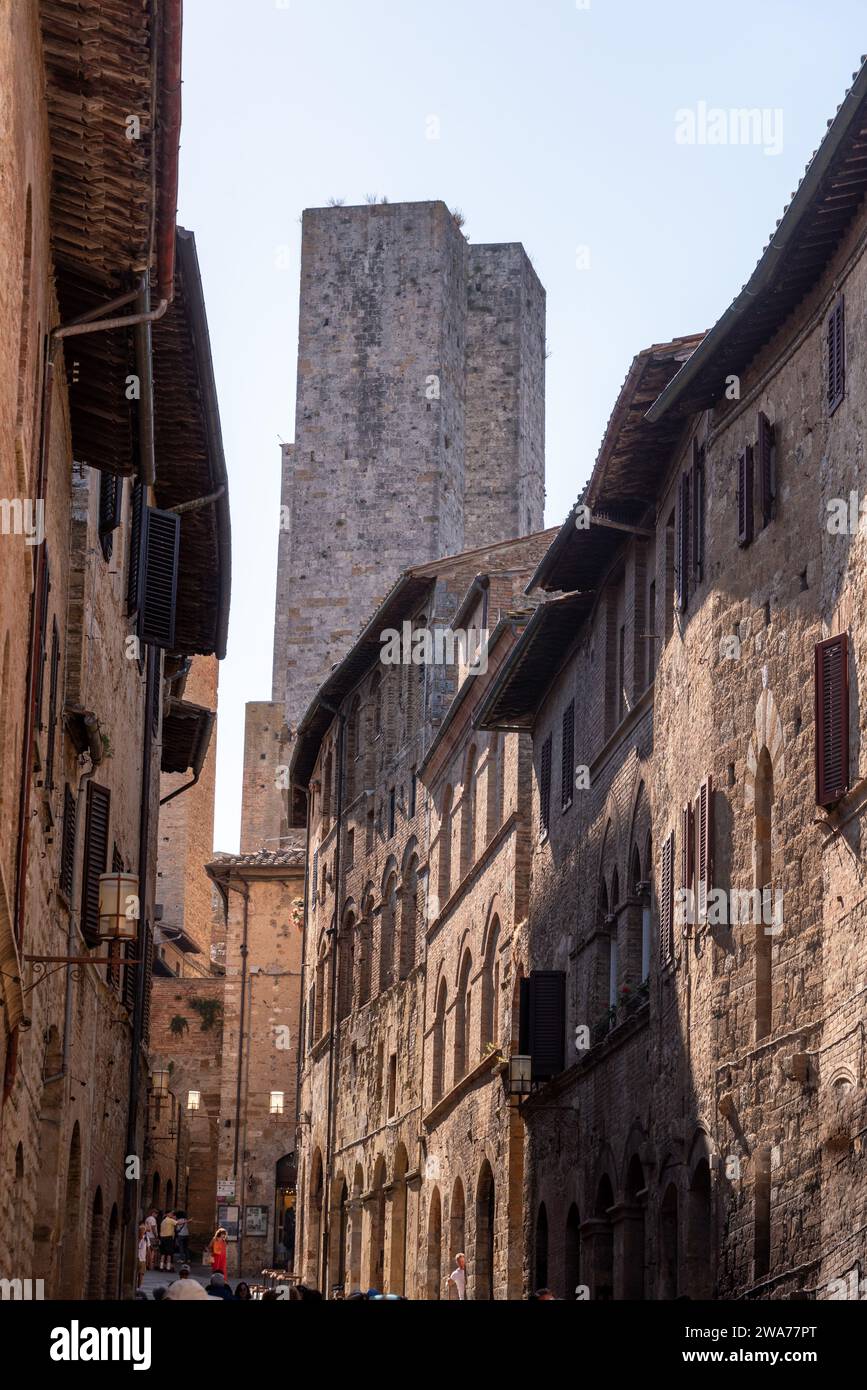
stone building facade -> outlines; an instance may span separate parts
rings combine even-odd
[[[4,1224],[2,1277],[43,1280],[45,1297],[112,1297],[132,1287],[144,1141],[160,770],[188,768],[196,716],[170,695],[170,685],[190,655],[223,654],[228,610],[228,506],[219,440],[214,437],[213,386],[194,238],[175,227],[178,133],[174,104],[160,77],[179,57],[179,4],[166,5],[155,27],[151,12],[104,6],[97,12],[27,1],[8,9],[0,38],[4,178],[0,218],[5,255],[0,276],[4,352],[0,383],[0,950],[2,1010],[0,1014],[0,1215]],[[100,876],[121,871],[134,876],[138,940],[106,942],[100,920]],[[139,122],[135,140],[124,134],[130,112]],[[171,509],[211,497],[191,513]]]
[[[701,342],[682,340],[638,354],[615,407],[591,480],[534,579],[547,595],[480,713],[483,729],[522,728],[533,734],[534,772],[529,967],[559,981],[560,1007],[527,1046],[550,1053],[553,1029],[562,1061],[542,1069],[526,1103],[526,1284],[550,1284],[565,1298],[851,1298],[865,1255],[863,992],[864,711],[858,689],[866,635],[858,601],[864,562],[858,500],[864,487],[862,333],[865,274],[861,142],[867,107],[867,69],[861,69],[750,281],[722,321]]]
[[[206,868],[221,897],[226,924],[226,953],[222,1019],[222,1059],[219,1097],[218,1206],[237,1207],[237,1233],[229,1229],[228,1272],[231,1277],[291,1264],[295,1227],[295,1133],[299,1043],[305,856],[300,848],[243,855],[219,855]]]
[[[522,968],[522,932],[528,894],[526,828],[519,807],[529,789],[529,747],[521,754],[518,739],[475,737],[470,723],[475,701],[523,622],[521,590],[551,539],[545,533],[413,568],[401,577],[300,723],[291,782],[310,796],[299,1119],[299,1210],[295,1273],[322,1286],[372,1286],[418,1298],[446,1298],[447,1261],[466,1248],[470,1253],[470,1289],[479,1297],[502,1296],[520,1280],[520,1205],[523,1147],[501,1075],[511,1042],[513,985]],[[428,659],[384,661],[388,633],[441,635],[462,625],[466,633],[491,631],[485,671],[475,674],[432,643]]]

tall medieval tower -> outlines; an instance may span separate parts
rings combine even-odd
[[[521,244],[470,246],[445,203],[438,201],[307,210],[303,218],[295,441],[282,450],[282,515],[278,558],[272,700],[247,706],[241,851],[277,847],[285,831],[282,793],[274,785],[274,767],[289,759],[287,743],[315,693],[403,570],[413,565],[538,530],[543,526],[545,293]]]

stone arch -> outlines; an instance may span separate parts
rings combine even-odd
[[[306,1232],[305,1282],[318,1287],[321,1256],[320,1244],[322,1233],[323,1203],[324,1195],[324,1170],[321,1150],[317,1146],[311,1160],[308,1193]]]
[[[455,1267],[458,1254],[465,1253],[466,1216],[465,1189],[462,1178],[458,1176],[454,1180],[449,1212],[449,1252],[450,1270]]]
[[[54,1246],[61,1234],[58,1228],[58,1181],[60,1167],[60,1144],[63,1110],[62,1046],[58,1029],[53,1024],[48,1033],[43,1062],[42,1091],[39,1118],[38,1141],[39,1168],[36,1186],[36,1223],[34,1229],[34,1272],[36,1277],[50,1282]]]
[[[454,1047],[453,1078],[456,1085],[470,1068],[472,1026],[472,991],[471,980],[473,964],[470,949],[466,947],[461,958],[454,1014]]]
[[[671,1300],[678,1298],[680,1283],[680,1196],[677,1183],[670,1164],[665,1164],[661,1171],[661,1198],[659,1211],[658,1258],[658,1299]]]
[[[643,1300],[645,1296],[645,1277],[646,1255],[645,1230],[646,1180],[643,1166],[638,1152],[633,1152],[626,1168],[624,1201],[622,1215],[624,1226],[622,1237],[623,1261],[622,1280],[623,1298],[633,1300]]]
[[[70,1142],[67,1166],[65,1199],[62,1217],[62,1232],[59,1295],[61,1299],[76,1299],[81,1297],[82,1287],[82,1271],[81,1267],[83,1244],[80,1237],[82,1164],[81,1141],[79,1123],[75,1121]]]
[[[370,1217],[370,1226],[368,1278],[369,1286],[383,1291],[385,1263],[386,1166],[384,1157],[380,1154],[375,1162],[369,1203]]]
[[[402,1142],[398,1146],[395,1157],[391,1188],[391,1213],[389,1291],[394,1294],[404,1294],[406,1290],[406,1262],[408,1229],[407,1216],[407,1198],[408,1194],[406,1177],[409,1166],[407,1151]]]
[[[432,1191],[428,1211],[427,1234],[426,1285],[427,1298],[432,1301],[440,1301],[442,1294],[443,1279],[442,1262],[442,1206],[439,1188],[435,1186]]]
[[[782,722],[772,691],[766,687],[758,700],[754,715],[754,730],[748,747],[744,780],[744,799],[746,809],[751,810],[755,807],[756,779],[759,756],[764,747],[768,751],[775,780],[779,782],[785,777],[785,736]]]
[[[436,987],[434,1020],[432,1044],[433,1053],[432,1062],[432,1103],[439,1101],[444,1093],[445,1079],[446,1029],[446,1018],[448,1006],[448,990],[446,976],[442,974]]]
[[[468,749],[465,757],[462,782],[460,822],[460,858],[459,881],[463,881],[474,865],[477,822],[477,772],[478,752],[474,742]]]
[[[101,1188],[97,1186],[91,1209],[86,1296],[87,1300],[97,1300],[101,1298],[104,1282],[103,1245],[104,1238],[103,1201]]]
[[[437,911],[431,916],[438,916],[451,896],[451,870],[453,823],[453,790],[450,784],[444,788],[440,805],[440,819],[437,840]]]
[[[387,864],[383,879],[380,919],[379,946],[379,988],[380,992],[389,988],[395,981],[395,934],[398,906],[398,879],[395,862],[392,857]]]
[[[372,974],[373,942],[374,896],[372,883],[368,883],[361,898],[361,916],[358,928],[358,994],[359,1008],[369,1002],[371,996]]]
[[[355,911],[353,903],[348,903],[344,910],[341,929],[337,940],[338,962],[338,1022],[342,1021],[352,1012],[355,969],[355,949],[357,932]]]
[[[496,1210],[496,1192],[493,1172],[487,1156],[482,1162],[476,1187],[475,1216],[475,1246],[474,1261],[475,1299],[489,1301],[494,1299]]]
[[[483,957],[481,1023],[480,1045],[483,1050],[490,1044],[495,1046],[499,1043],[500,950],[500,919],[495,913],[488,924]]]
[[[614,1184],[608,1171],[604,1171],[600,1177],[594,1193],[589,1235],[590,1241],[590,1262],[592,1273],[592,1297],[599,1301],[609,1301],[613,1298],[614,1286],[614,1237],[611,1211],[614,1206]]]
[[[398,973],[400,979],[406,979],[415,966],[418,954],[420,912],[419,907],[419,859],[416,839],[412,836],[404,855],[400,891],[400,920],[398,958]]]
[[[345,1287],[347,1275],[348,1222],[349,1218],[349,1189],[344,1171],[341,1169],[333,1180],[331,1186],[331,1193],[329,1268],[331,1285]]]
[[[693,1143],[689,1166],[689,1178],[686,1198],[685,1263],[684,1275],[686,1291],[690,1298],[705,1300],[713,1297],[714,1277],[713,1205],[711,1171],[711,1145],[704,1130],[700,1130]]]

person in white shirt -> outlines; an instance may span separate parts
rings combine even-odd
[[[465,1256],[462,1252],[457,1254],[455,1268],[447,1279],[447,1286],[453,1284],[456,1290],[458,1299],[464,1301],[466,1297],[466,1265]]]

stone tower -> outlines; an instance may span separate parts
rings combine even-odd
[[[303,217],[295,441],[282,449],[282,517],[278,557],[272,703],[248,708],[241,852],[280,839],[277,797],[262,794],[280,725],[296,728],[315,693],[401,572],[410,566],[539,530],[543,526],[545,293],[521,244],[471,246],[443,201],[307,209]]]

